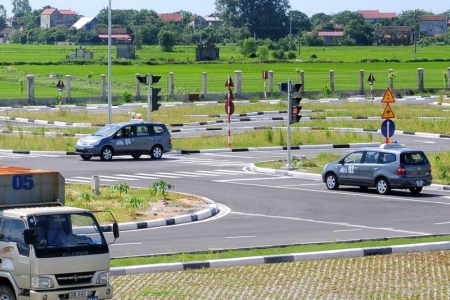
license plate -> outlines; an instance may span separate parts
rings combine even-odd
[[[69,294],[69,298],[75,298],[86,297],[88,296],[88,292],[86,291],[73,291],[75,292],[70,292]]]
[[[417,182],[416,180],[416,184],[418,187],[422,187],[423,185],[423,181],[422,180],[418,180]]]

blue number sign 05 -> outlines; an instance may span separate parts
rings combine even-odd
[[[14,190],[20,190],[22,189],[29,190],[33,189],[34,186],[33,175],[28,174],[26,175],[14,175],[12,178],[12,186]]]

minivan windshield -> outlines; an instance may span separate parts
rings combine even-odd
[[[121,126],[113,125],[108,125],[103,127],[94,133],[93,136],[101,136],[106,137],[110,136],[116,132],[120,127]]]

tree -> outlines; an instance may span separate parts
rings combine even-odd
[[[7,18],[7,14],[6,9],[3,5],[0,5],[0,18],[4,18],[5,19]]]
[[[253,53],[255,53],[257,49],[257,45],[254,39],[255,38],[248,38],[242,41],[241,49],[241,53],[246,57],[247,57]]]
[[[352,21],[358,21],[358,23],[363,23],[365,20],[362,14],[361,14],[357,12],[352,12],[347,10],[338,13],[333,16],[333,20],[336,24],[340,24],[344,25],[344,27]]]
[[[158,35],[158,39],[160,47],[163,49],[161,50],[165,52],[169,52],[173,51],[173,48],[175,44],[177,34],[173,31],[165,30],[161,30]]]
[[[308,31],[308,32],[312,30],[312,25],[310,20],[307,15],[302,12],[294,10],[295,11],[290,11],[290,19],[291,25],[290,23],[290,28],[292,28],[292,34],[295,34],[294,35],[299,31]]]
[[[215,0],[216,11],[224,22],[226,26],[239,27],[245,27],[259,38],[269,37],[273,39],[277,39],[283,37],[288,33],[289,23],[288,11],[290,7],[288,0],[262,0],[258,1],[252,0]]]
[[[14,16],[19,17],[23,16],[29,13],[31,13],[32,9],[29,3],[29,0],[12,0],[12,7],[13,5],[12,14],[13,12]]]
[[[345,38],[349,41],[353,40],[358,45],[372,45],[374,36],[373,29],[371,25],[365,21],[355,19],[351,21],[345,26],[344,31]]]
[[[311,24],[312,26],[312,30],[317,31],[332,31],[334,30],[334,26],[333,22],[332,17],[323,13],[317,13],[319,14],[314,14],[310,19]]]

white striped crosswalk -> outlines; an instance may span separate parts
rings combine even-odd
[[[101,182],[111,182],[134,181],[144,179],[150,180],[169,179],[189,178],[194,177],[212,177],[233,176],[237,176],[247,174],[257,174],[256,172],[252,172],[240,170],[229,170],[217,169],[211,171],[175,172],[168,173],[168,172],[143,173],[125,174],[103,175],[99,175]],[[89,183],[92,181],[91,177],[76,176],[74,177],[65,178],[67,183]]]
[[[201,165],[214,166],[218,167],[229,166],[247,166],[250,164],[247,162],[232,160],[223,159],[207,158],[190,157],[186,156],[170,156],[171,160],[168,162],[173,163],[190,164]]]

